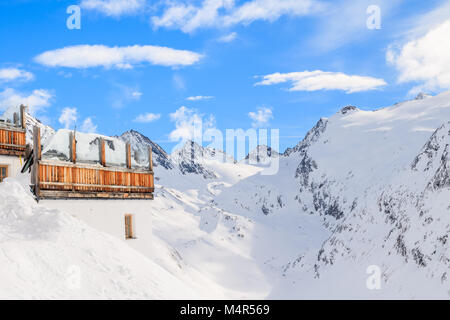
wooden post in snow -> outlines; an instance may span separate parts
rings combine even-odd
[[[18,113],[14,113],[13,116],[13,120],[14,126],[19,126],[19,115]]]
[[[102,138],[101,137],[100,144],[100,162],[102,166],[106,166],[105,151],[105,140]]]
[[[23,105],[21,105],[20,107],[20,111],[21,127],[24,129],[26,129],[26,111],[27,107]]]
[[[153,172],[153,168],[152,153],[152,149],[150,145],[149,150],[149,170]]]
[[[33,132],[33,147],[35,159],[40,160],[41,160],[41,139],[40,128],[37,126],[35,126]]]
[[[75,130],[71,132],[70,131],[69,139],[70,159],[71,162],[75,164],[77,160],[76,145],[76,130]],[[72,167],[72,181],[71,179],[72,187],[72,191],[76,190],[75,189],[74,182],[78,181],[77,180],[77,169],[74,167]]]
[[[131,148],[130,143],[126,143],[126,164],[128,169],[131,169]]]
[[[33,164],[31,182],[33,186],[34,184],[34,191],[37,198],[39,201],[39,162],[41,158],[41,142],[40,129],[38,126],[34,126],[33,131],[33,158],[34,156]]]
[[[70,161],[74,163],[76,163],[76,143],[75,130],[74,132],[70,132],[69,139],[70,158]]]

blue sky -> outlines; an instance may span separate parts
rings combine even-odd
[[[203,118],[205,125],[219,129],[275,128],[280,130],[280,150],[295,145],[320,117],[328,117],[347,104],[368,110],[390,105],[412,97],[420,90],[436,93],[450,88],[448,25],[450,17],[449,1],[374,1],[256,0],[241,1],[221,0],[192,1],[98,0],[66,1],[26,0],[8,1],[0,0],[0,112],[12,104],[23,102],[30,105],[34,114],[44,122],[56,128],[81,128],[107,135],[117,135],[132,128],[143,133],[169,151],[188,131],[193,119]],[[81,5],[81,29],[67,29],[66,21],[70,15],[66,11],[69,5]],[[381,29],[368,29],[366,22],[370,15],[366,11],[371,4],[380,7]],[[443,48],[429,48],[429,42]]]

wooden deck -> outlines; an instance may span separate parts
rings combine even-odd
[[[0,122],[0,155],[19,156],[24,156],[26,148],[26,113],[25,115],[26,106],[22,105],[20,107],[20,112],[14,114],[14,124],[10,123]]]
[[[41,154],[39,136],[39,129],[35,127],[34,138],[34,145],[33,149],[35,157],[32,172],[32,183],[36,197],[40,199],[148,199],[153,199],[154,185],[154,176],[152,164],[151,163],[148,170],[131,168],[131,160],[127,160],[127,167],[116,167],[106,166],[104,159],[104,142],[100,145],[101,151],[101,164],[92,164],[80,163],[76,161],[76,143],[74,138],[71,143],[72,162],[64,161],[41,159]],[[130,148],[127,146],[127,159],[130,159]]]
[[[53,161],[40,160],[38,163],[38,180],[39,198],[52,197],[59,198],[63,197],[72,198],[94,197],[107,198],[153,198],[154,187],[153,172],[116,167],[106,167],[76,163],[76,164]]]
[[[0,154],[3,155],[20,156],[24,156],[26,148],[26,134],[25,129],[17,127],[9,126],[0,124]]]

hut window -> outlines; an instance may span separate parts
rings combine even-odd
[[[2,165],[0,165],[0,182],[2,182],[4,178],[6,178],[8,174],[8,166]]]
[[[135,235],[134,233],[135,229],[134,226],[134,222],[133,215],[131,214],[126,214],[125,217],[125,238],[128,239],[135,239]]]

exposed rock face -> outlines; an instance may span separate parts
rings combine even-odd
[[[207,168],[204,163],[204,160],[211,159],[220,159],[220,161],[224,161],[224,154],[220,151],[203,147],[193,141],[187,141],[184,146],[184,147],[178,150],[171,154],[172,159],[178,164],[179,169],[182,174],[192,173],[202,175],[205,179],[215,178],[217,177],[216,173],[212,170]]]
[[[295,147],[286,149],[286,150],[283,155],[286,156],[290,156],[291,154],[295,152],[299,152],[300,153],[306,149],[313,143],[317,141],[320,136],[326,129],[328,121],[329,120],[325,118],[321,118],[312,129],[308,132],[303,140],[298,143]]]
[[[345,115],[353,111],[360,110],[357,107],[353,106],[347,106],[343,108],[340,111],[341,114],[344,115]]]
[[[276,151],[271,148],[271,147],[264,145],[259,145],[247,155],[243,161],[244,163],[253,164],[264,164],[268,163],[271,159],[277,158],[281,155]]]

